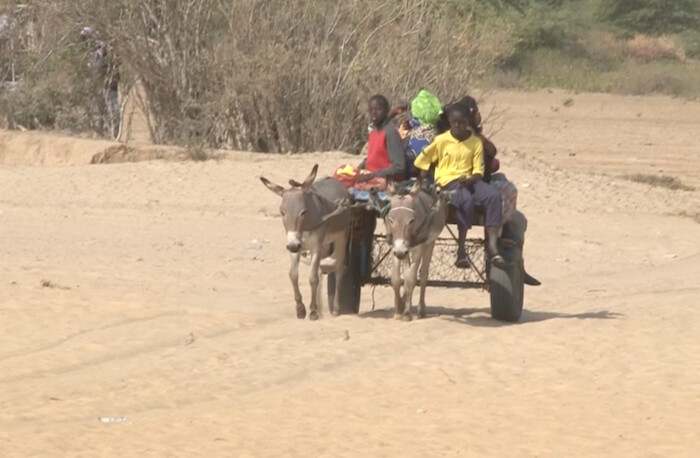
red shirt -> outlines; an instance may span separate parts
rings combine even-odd
[[[371,131],[368,137],[368,153],[366,158],[363,162],[362,167],[372,173],[378,173],[378,176],[398,181],[402,181],[406,170],[406,161],[404,149],[404,144],[396,128],[389,119],[382,126]]]
[[[375,129],[369,134],[368,141],[368,152],[365,166],[368,171],[374,172],[391,167],[391,163],[387,147],[386,138],[387,137],[386,128]]]

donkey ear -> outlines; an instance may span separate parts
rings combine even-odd
[[[409,193],[412,197],[414,197],[418,195],[421,189],[422,184],[422,180],[418,179],[413,185]]]
[[[290,186],[295,187],[301,187],[304,185],[293,179],[290,179],[289,182]]]
[[[262,176],[260,179],[263,184],[271,191],[281,197],[284,193],[284,188],[271,182]]]
[[[387,183],[386,194],[390,196],[392,196],[396,193],[396,189],[395,185],[393,181],[389,180]]]
[[[303,190],[306,191],[310,188],[314,181],[316,177],[318,170],[318,164],[315,164],[311,172],[307,178],[304,181],[302,185]]]

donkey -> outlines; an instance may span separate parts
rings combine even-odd
[[[420,298],[417,311],[418,318],[424,318],[426,314],[425,294],[429,273],[430,264],[435,243],[447,223],[448,205],[443,197],[422,189],[420,180],[415,183],[407,194],[397,193],[393,183],[388,184],[387,193],[390,197],[390,209],[386,215],[385,220],[387,235],[391,237],[394,262],[391,279],[395,300],[395,318],[412,321],[412,296],[420,267]],[[401,266],[405,263],[409,266],[404,279],[404,296],[401,295]]]
[[[293,287],[297,318],[304,319],[307,315],[299,287],[299,264],[301,252],[308,250],[311,254],[311,267],[310,276],[311,296],[309,320],[318,320],[318,298],[321,259],[333,250],[333,258],[335,262],[336,292],[333,302],[332,312],[336,317],[340,312],[339,293],[344,271],[346,247],[350,224],[350,196],[346,188],[333,178],[325,178],[315,182],[319,165],[315,165],[310,174],[302,184],[293,180],[289,181],[291,188],[286,190],[261,176],[261,181],[269,190],[282,197],[280,211],[287,236],[287,248],[291,256],[291,266],[289,276]]]

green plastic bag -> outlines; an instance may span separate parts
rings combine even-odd
[[[413,116],[423,125],[435,126],[442,109],[441,103],[437,97],[431,93],[425,90],[421,90],[411,103],[411,111]]]

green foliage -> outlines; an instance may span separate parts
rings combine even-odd
[[[584,92],[605,92],[635,95],[662,94],[693,99],[700,95],[700,64],[692,62],[665,61],[643,62],[632,60],[619,60],[609,65],[597,67],[591,65],[591,57],[582,56],[573,58],[559,50],[539,49],[527,53],[519,69],[498,69],[487,76],[482,85],[487,88],[527,89],[534,90],[555,87]]]
[[[580,18],[576,17],[576,11],[568,7],[559,9],[550,7],[545,5],[549,0],[527,2],[535,5],[514,17],[515,25],[512,34],[515,45],[512,54],[502,61],[503,67],[512,70],[522,70],[528,66],[535,51],[544,50],[561,51],[575,58],[585,51],[579,45],[582,27]]]
[[[74,132],[82,132],[89,129],[89,120],[86,115],[93,101],[88,80],[85,74],[82,47],[66,47],[56,48],[55,53],[47,56],[40,56],[29,53],[21,56],[16,63],[22,70],[20,81],[12,85],[0,86],[0,112],[5,115],[0,117],[0,126],[12,128],[23,127],[29,129],[56,129]]]
[[[575,36],[567,26],[555,17],[541,14],[528,16],[517,31],[516,36],[519,50],[532,50],[542,48],[560,49],[568,46],[575,40]]]
[[[308,0],[285,4],[247,0],[203,0],[187,15],[180,13],[178,0],[102,2],[98,0],[47,0],[42,8],[27,6],[17,18],[18,28],[4,30],[0,37],[0,77],[7,78],[13,68],[19,81],[0,85],[0,127],[56,128],[81,133],[96,129],[95,86],[86,75],[84,59],[90,44],[78,41],[78,30],[88,24],[101,31],[121,64],[122,82],[130,82],[137,74],[148,105],[156,141],[249,149],[285,151],[331,148],[353,149],[366,136],[364,105],[367,94],[380,91],[393,98],[408,98],[423,86],[446,99],[464,94],[471,86],[528,89],[558,87],[572,90],[634,94],[662,93],[693,98],[700,90],[700,26],[700,0],[430,0],[407,0],[399,11],[389,2],[376,5],[369,0],[342,2]],[[153,16],[145,5],[171,5]],[[195,159],[206,157],[197,150],[190,155]]]
[[[573,1],[574,0],[476,0],[476,3],[487,6],[492,6],[502,10],[509,8],[524,12],[533,7],[544,6],[551,8],[557,8]]]
[[[601,0],[600,11],[600,16],[605,20],[629,30],[647,34],[660,34],[681,31],[688,28],[697,29],[700,25],[700,2],[696,0]]]
[[[687,30],[681,33],[680,33],[678,37],[685,51],[687,56],[691,58],[700,59],[700,31],[692,30]]]

